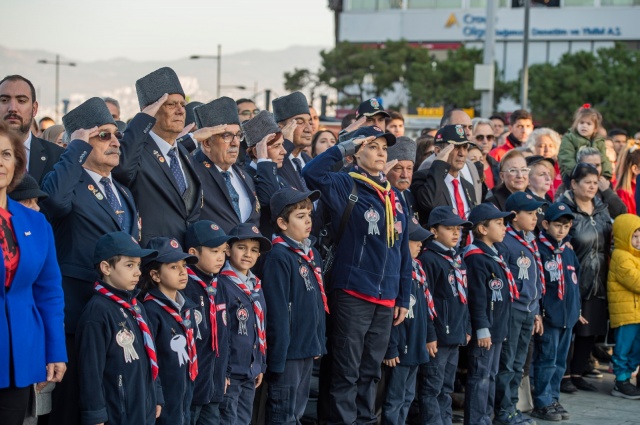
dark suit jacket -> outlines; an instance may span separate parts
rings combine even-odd
[[[445,183],[445,178],[449,169],[449,164],[440,160],[435,160],[428,170],[420,170],[413,175],[412,184],[410,189],[415,198],[421,224],[426,225],[430,213],[432,209],[438,206],[454,206],[450,195]],[[477,205],[473,184],[467,181],[463,178],[460,178],[465,196],[470,209]]]
[[[137,210],[131,192],[123,185],[114,179],[125,217],[122,227],[113,209],[94,181],[82,166],[93,148],[82,140],[75,140],[70,143],[51,173],[46,176],[42,189],[50,195],[41,204],[52,222],[54,232],[59,265],[63,276],[63,286],[65,290],[65,320],[67,332],[73,332],[80,314],[92,294],[93,284],[98,277],[93,265],[93,254],[97,240],[104,234],[119,231],[126,231],[137,241],[140,236]]]
[[[275,231],[270,209],[270,200],[274,193],[283,188],[290,187],[288,183],[283,178],[278,175],[278,169],[276,163],[269,161],[264,161],[257,164],[257,170],[253,168],[249,162],[245,163],[245,170],[253,179],[258,199],[261,205],[260,222],[260,230],[262,234],[270,238]]]
[[[278,170],[279,175],[284,179],[285,179],[289,186],[301,191],[305,189],[302,183],[302,179],[293,164],[289,158],[289,156],[292,151],[294,147],[293,143],[290,141],[285,139],[284,144],[283,144],[287,153],[285,158],[283,162],[283,166]],[[312,158],[304,152],[302,152],[301,155],[305,165],[309,163],[312,159]]]
[[[192,179],[196,193],[196,199],[191,208],[187,208],[167,162],[156,143],[149,134],[156,120],[144,113],[138,113],[130,123],[125,131],[121,146],[120,165],[113,170],[113,177],[131,189],[142,221],[141,242],[143,246],[153,237],[159,236],[172,237],[184,245],[184,235],[188,226],[199,219],[202,205],[202,186],[193,166],[191,157],[181,143],[177,145],[184,172]]]
[[[43,139],[38,138],[32,135],[30,150],[30,155],[28,167],[28,172],[41,186],[45,176],[48,172],[52,171],[54,166],[58,161],[61,155],[65,151],[62,147]]]
[[[227,233],[241,222],[233,208],[231,200],[224,178],[218,170],[214,163],[201,151],[197,151],[194,156],[195,169],[202,183],[204,194],[204,201],[200,217],[200,219],[213,221],[217,224]],[[256,226],[260,226],[260,205],[257,198],[253,180],[238,166],[234,164],[232,167],[236,175],[240,176],[251,203],[251,213],[246,222],[254,224]]]

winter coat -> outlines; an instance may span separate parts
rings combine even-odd
[[[640,217],[632,214],[626,214],[619,216],[614,222],[613,227],[614,247],[609,268],[607,293],[608,295],[611,327],[615,328],[623,325],[640,323],[640,251],[631,245],[631,239],[634,232],[640,228]]]
[[[601,152],[602,166],[602,175],[610,179],[613,175],[612,170],[612,166],[606,155],[605,139],[601,136],[597,135],[592,139],[588,139],[571,130],[563,136],[559,150],[558,157],[558,161],[563,178],[568,178],[576,165],[576,155],[581,148],[587,146],[596,148]]]

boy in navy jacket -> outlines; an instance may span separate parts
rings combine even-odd
[[[189,226],[185,236],[185,241],[188,253],[198,258],[198,262],[187,270],[189,278],[184,294],[198,305],[194,311],[195,319],[196,347],[198,355],[199,372],[194,384],[190,420],[192,425],[201,424],[220,424],[220,403],[223,397],[216,397],[216,393],[223,394],[227,384],[226,368],[228,363],[229,350],[228,332],[219,332],[219,318],[224,327],[225,318],[219,317],[218,310],[226,311],[225,298],[217,283],[217,276],[225,262],[228,246],[227,242],[233,238],[225,234],[219,226],[211,221],[201,220]]]
[[[468,352],[468,369],[466,390],[464,423],[468,425],[473,424],[490,424],[493,416],[493,407],[495,395],[495,381],[498,371],[500,355],[503,342],[507,336],[513,298],[517,299],[519,295],[513,276],[509,268],[507,253],[499,252],[495,245],[503,241],[507,230],[503,220],[512,218],[516,214],[500,211],[493,203],[484,203],[477,206],[471,211],[469,218],[474,224],[473,230],[474,242],[465,249],[464,260],[468,271],[469,307],[472,329],[470,345]]]
[[[328,310],[322,272],[322,261],[310,238],[312,223],[313,204],[320,196],[319,191],[303,192],[290,188],[284,188],[275,193],[270,202],[270,209],[275,219],[275,227],[279,230],[272,242],[273,248],[269,254],[264,267],[264,293],[269,313],[267,324],[267,339],[269,350],[267,358],[267,372],[265,376],[268,384],[268,395],[266,407],[266,423],[275,424],[288,423],[300,423],[307,404],[313,360],[326,353],[325,340],[325,314]]]
[[[222,424],[249,425],[252,415],[255,390],[261,385],[266,366],[266,304],[263,294],[261,281],[251,271],[261,253],[269,251],[271,247],[270,241],[261,235],[257,227],[243,222],[231,230],[229,234],[233,239],[229,241],[228,260],[218,276],[218,286],[223,287],[227,295],[227,317],[229,329],[229,363],[226,371],[230,381],[220,407]]]
[[[140,269],[141,257],[152,258],[157,255],[157,251],[141,249],[136,241],[126,232],[114,232],[102,236],[97,242],[93,259],[100,277],[94,286],[94,294],[85,307],[79,320],[76,340],[78,357],[80,391],[79,402],[82,424],[89,425],[108,423],[128,425],[154,424],[161,411],[163,400],[158,374],[157,355],[153,336],[148,325],[149,321],[145,309],[135,298],[138,292],[136,285],[141,274]]]
[[[525,418],[517,408],[518,398],[518,389],[523,378],[523,369],[527,356],[532,333],[542,334],[542,321],[539,310],[539,303],[544,287],[543,267],[534,233],[537,223],[537,211],[547,203],[537,201],[532,195],[524,192],[515,192],[508,197],[505,206],[505,210],[516,212],[507,227],[507,234],[499,250],[509,253],[509,267],[514,277],[519,295],[513,302],[508,337],[502,347],[499,370],[496,380],[495,406],[497,411],[494,423],[499,425],[506,424],[533,423],[531,419]]]
[[[419,258],[429,279],[429,288],[434,300],[436,315],[434,319],[435,334],[427,334],[428,350],[432,357],[428,363],[420,367],[421,386],[419,395],[422,424],[448,424],[452,422],[451,398],[458,361],[459,346],[468,344],[471,332],[469,320],[466,267],[460,254],[455,252],[455,248],[460,241],[462,228],[471,228],[473,224],[458,216],[451,206],[440,206],[433,209],[428,218],[427,226],[434,235],[433,239],[427,242],[425,251]]]
[[[416,218],[412,217],[408,222],[409,247],[413,260],[412,284],[410,298],[410,309],[404,321],[396,326],[392,326],[388,348],[385,357],[384,364],[391,369],[386,384],[386,394],[382,409],[382,425],[389,425],[404,424],[407,418],[410,406],[415,394],[417,373],[419,366],[429,361],[429,354],[427,350],[427,335],[435,334],[433,320],[436,314],[434,302],[429,289],[428,278],[420,262],[417,258],[422,249],[423,242],[433,238],[433,234],[420,226]]]
[[[566,369],[566,361],[572,336],[572,330],[577,321],[586,322],[580,315],[581,301],[578,279],[579,262],[575,253],[568,241],[568,236],[574,216],[568,206],[562,203],[553,203],[546,211],[542,223],[543,229],[538,238],[538,246],[545,272],[546,290],[542,298],[542,315],[544,327],[544,334],[535,336],[536,349],[533,361],[534,379],[534,409],[530,415],[541,419],[555,421],[570,419],[569,415],[559,402],[561,380]]]
[[[198,358],[195,343],[195,303],[185,296],[183,292],[188,280],[187,265],[197,263],[197,257],[184,253],[176,238],[155,237],[149,240],[147,248],[158,250],[158,255],[155,259],[143,261],[143,286],[147,293],[144,298],[144,305],[149,315],[149,324],[156,338],[156,345],[158,353],[158,360],[165,404],[156,424],[161,425],[188,425],[190,421],[190,409],[193,392],[193,385],[198,373]]]

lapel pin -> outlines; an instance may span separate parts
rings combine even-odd
[[[30,236],[31,234],[31,232],[29,231],[27,231],[25,232],[24,233],[25,236]]]
[[[46,161],[47,158],[44,156],[42,156],[41,159],[41,161]]]

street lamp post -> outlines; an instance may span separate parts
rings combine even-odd
[[[60,65],[70,66],[71,67],[75,67],[77,63],[71,62],[60,62],[60,56],[56,54],[56,58],[55,62],[43,59],[40,60],[36,63],[43,64],[50,64],[55,65],[55,111],[56,123],[59,119],[59,69]]]
[[[217,84],[216,97],[218,98],[220,97],[221,81],[221,46],[219,43],[217,47],[217,52],[218,52],[217,56],[209,55],[194,55],[190,56],[190,59],[213,59],[217,61]]]

